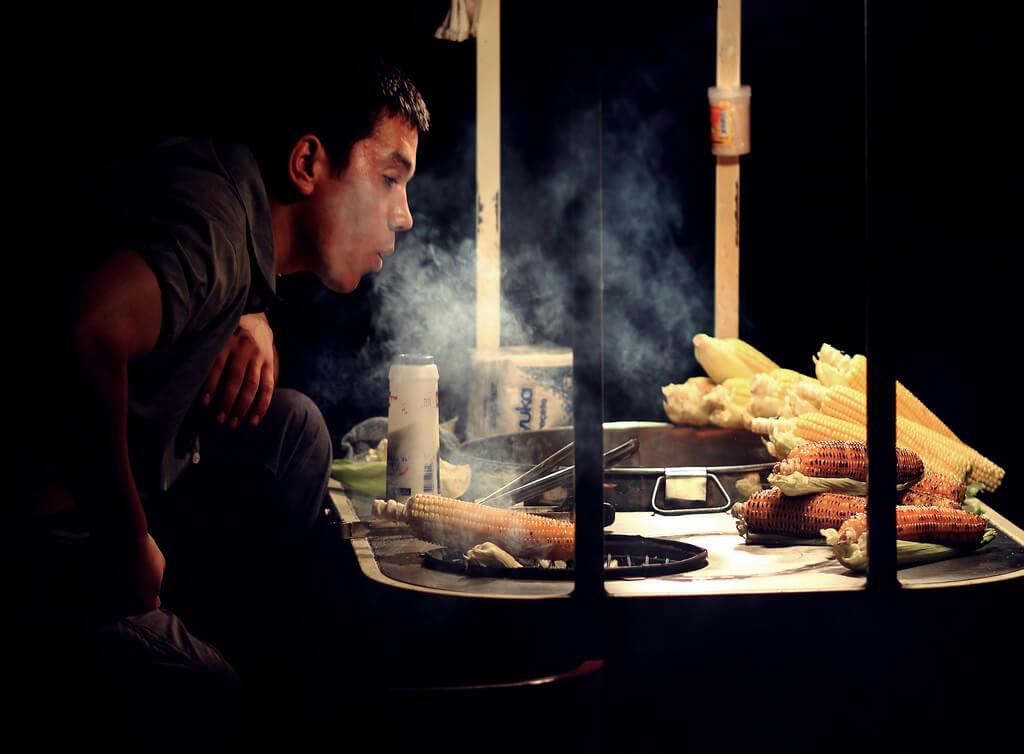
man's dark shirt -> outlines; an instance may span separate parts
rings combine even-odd
[[[139,253],[157,276],[162,297],[162,320],[159,340],[152,354],[129,365],[128,440],[134,478],[143,500],[168,488],[196,454],[195,415],[200,392],[214,360],[233,333],[243,313],[265,310],[275,298],[274,253],[268,200],[256,161],[247,147],[204,140],[173,139],[112,164],[92,199],[83,237],[90,239],[99,253],[125,247]]]

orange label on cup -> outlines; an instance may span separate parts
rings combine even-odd
[[[731,146],[733,137],[733,121],[731,107],[728,102],[710,103],[711,123],[711,139],[713,146]]]

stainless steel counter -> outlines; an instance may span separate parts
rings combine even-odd
[[[650,512],[619,512],[606,532],[681,541],[707,550],[707,564],[694,570],[653,577],[608,578],[604,585],[609,596],[626,598],[745,594],[770,594],[863,591],[867,578],[840,565],[828,547],[808,545],[782,546],[748,545],[737,532],[732,515],[724,512],[668,516]],[[375,582],[406,590],[497,599],[543,599],[569,596],[574,587],[572,579],[517,579],[482,577],[424,567],[424,554],[438,549],[435,545],[418,540],[401,527],[371,526],[370,501],[349,495],[332,480],[331,496],[346,537],[350,540],[362,572]],[[989,583],[1024,577],[1024,531],[987,505],[985,516],[999,535],[977,552],[957,558],[901,569],[897,575],[904,588],[921,589]]]

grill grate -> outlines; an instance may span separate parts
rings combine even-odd
[[[632,535],[605,535],[605,563],[604,574],[606,580],[669,575],[698,569],[707,565],[707,549],[683,542]],[[573,562],[564,563],[520,560],[522,567],[487,566],[465,561],[464,552],[450,548],[439,548],[423,554],[424,567],[478,577],[540,580],[574,580]]]

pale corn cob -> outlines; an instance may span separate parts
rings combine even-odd
[[[847,385],[866,393],[866,357],[860,354],[848,355],[824,342],[818,353],[812,358],[815,365],[815,373],[820,382],[827,387],[838,384]]]
[[[901,383],[896,381],[896,408],[897,414],[926,427],[955,441],[962,442],[946,424],[941,421],[931,410]]]
[[[675,383],[661,387],[664,398],[663,407],[667,417],[675,424],[702,426],[710,423],[710,408],[703,399],[716,386],[709,377],[702,376],[688,378],[684,383],[679,384]]]
[[[839,385],[849,387],[863,394],[867,392],[866,374],[867,370],[867,358],[861,354],[847,355],[827,344],[823,344],[818,354],[814,358],[816,373],[821,383],[827,387]],[[896,413],[951,439],[960,441],[953,431],[901,382],[896,381]]]
[[[811,407],[813,411],[820,412],[825,393],[829,389],[819,380],[815,379],[800,382],[795,385],[793,391],[803,403]]]
[[[751,377],[749,382],[751,396],[748,411],[752,417],[775,417],[783,415],[789,406],[788,400],[795,390],[796,386],[806,381],[811,381],[817,383],[816,379],[808,377],[793,370],[781,368],[767,372],[759,373]]]
[[[737,428],[745,426],[745,409],[750,400],[749,377],[731,377],[724,380],[705,395],[703,400],[708,409],[709,421],[716,426]]]
[[[866,510],[866,497],[835,493],[821,493],[799,496],[787,496],[777,487],[758,491],[744,502],[733,506],[732,513],[735,518],[738,532],[745,537],[751,534],[783,536],[801,538],[819,538],[821,529],[838,527],[856,513]]]
[[[910,420],[897,416],[896,421],[897,441],[915,450],[925,461],[927,468],[937,473],[964,481],[971,471],[972,463],[966,447]]]
[[[729,343],[735,353],[750,369],[752,374],[777,370],[781,368],[774,361],[746,341],[739,338],[726,338],[725,340]]]
[[[753,433],[763,435],[762,441],[772,457],[782,459],[795,447],[808,441],[796,436],[794,432],[795,422],[794,418],[768,417],[753,417],[748,428]]]
[[[794,383],[786,392],[784,409],[781,416],[786,417],[794,417],[806,413],[814,412],[819,410],[820,404],[816,405],[805,397],[824,389],[820,382],[817,378],[806,376]]]
[[[927,466],[934,471],[961,479],[981,482],[987,490],[992,491],[998,487],[1005,473],[1002,468],[962,442],[913,420],[897,407],[896,428],[898,443],[915,451],[925,460]],[[847,386],[835,385],[821,392],[821,414],[853,424],[867,425],[867,408],[864,394]]]
[[[896,510],[896,538],[900,540],[931,543],[952,546],[973,546],[981,543],[987,527],[987,522],[983,517],[958,508],[947,508],[923,505],[897,505]],[[854,515],[838,528],[839,540],[856,540],[867,531],[868,523],[866,511]]]
[[[437,545],[464,550],[485,542],[491,542],[515,557],[533,559],[572,560],[574,550],[574,524],[568,522],[518,511],[502,509],[433,494],[417,494],[410,497],[406,503],[378,500],[374,504],[374,516],[406,523],[417,537]]]
[[[866,441],[866,428],[862,425],[828,416],[821,413],[806,413],[795,417],[793,431],[799,437],[807,441],[836,440],[858,441],[862,442]]]
[[[857,441],[844,441],[826,440],[803,444],[795,448],[782,460],[776,463],[767,481],[791,495],[806,494],[817,491],[833,491],[851,494],[866,494],[866,483],[868,479],[868,452],[866,443]],[[914,452],[897,446],[895,452],[897,489],[904,489],[920,479],[924,473],[924,463]]]
[[[821,413],[830,416],[863,425],[867,423],[867,404],[865,394],[853,388],[843,385],[835,385],[824,390],[821,396]]]
[[[693,341],[695,357],[710,379],[719,384],[729,377],[749,377],[760,372],[766,372],[780,367],[762,353],[741,339],[735,338],[717,338],[701,333],[694,336]]]

